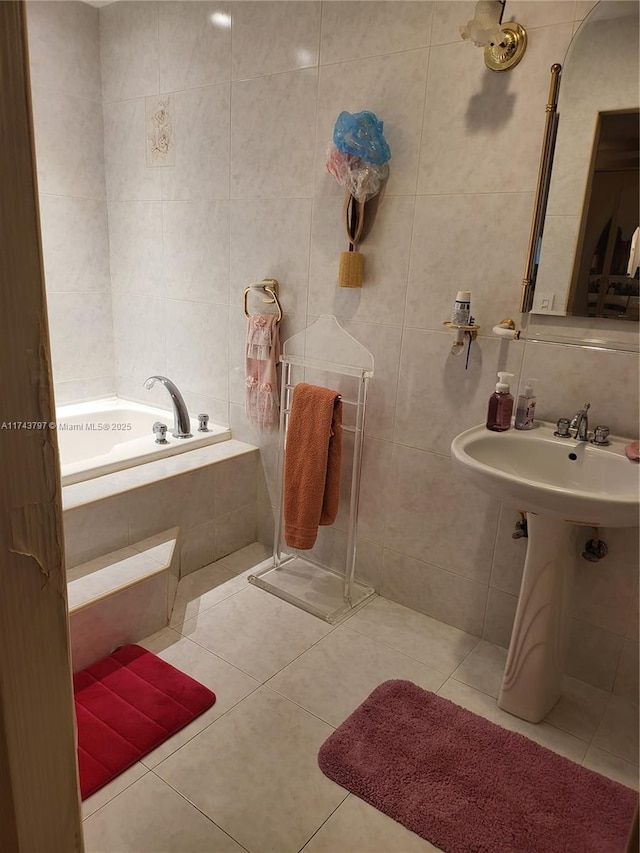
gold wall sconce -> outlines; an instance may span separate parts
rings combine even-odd
[[[486,67],[494,71],[506,71],[518,64],[524,55],[527,44],[527,35],[525,29],[516,22],[501,23],[506,0],[478,0],[475,7],[474,18],[468,21],[464,27],[459,27],[462,39],[471,41],[476,47],[483,47]]]

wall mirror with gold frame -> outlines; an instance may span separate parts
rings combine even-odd
[[[591,317],[609,320],[638,320],[638,274],[640,243],[638,208],[638,130],[639,84],[638,3],[633,0],[601,0],[585,19],[572,40],[563,65],[558,104],[558,128],[534,286],[532,314]]]

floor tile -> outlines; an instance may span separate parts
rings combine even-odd
[[[597,747],[591,746],[588,750],[582,765],[586,767],[636,790],[639,788],[639,770],[638,765],[635,765],[609,753]]]
[[[587,742],[544,722],[534,724],[520,719],[500,709],[495,699],[450,677],[438,692],[439,695],[511,731],[519,732],[540,744],[578,763],[583,760],[588,746]]]
[[[565,677],[563,683],[562,696],[556,705],[546,717],[545,721],[584,740],[591,741],[596,731],[604,713],[611,694],[586,683],[570,677]]]
[[[543,723],[531,724],[501,710],[496,703],[506,660],[506,650],[396,603],[376,596],[336,628],[248,583],[248,575],[270,558],[270,549],[257,542],[180,580],[171,625],[140,643],[216,692],[217,700],[213,707],[83,803],[87,853],[202,853],[206,851],[268,853],[378,853],[427,853],[438,849],[324,777],[317,766],[317,751],[324,740],[383,680],[405,678],[508,729],[516,731],[565,756],[630,787],[638,788],[638,707],[627,701],[572,678],[565,678],[562,697]]]
[[[283,669],[268,682],[268,686],[332,725],[338,727],[379,684],[388,679],[407,679],[428,690],[437,691],[447,677],[442,673],[379,643],[345,626],[341,626]]]
[[[84,820],[115,797],[148,772],[148,768],[140,762],[137,762],[95,793],[82,802],[82,816]]]
[[[352,616],[347,623],[349,627],[449,675],[479,642],[479,638],[388,600],[378,597],[367,606]]]
[[[251,586],[183,624],[179,632],[255,678],[265,681],[332,630],[331,626],[258,588]]]
[[[610,700],[598,729],[593,739],[593,745],[637,765],[639,741],[638,732],[638,707],[629,701],[616,696],[611,696]]]
[[[430,853],[441,850],[409,830],[399,823],[352,794],[345,800],[303,849],[303,853]]]
[[[220,559],[218,563],[226,568],[234,574],[238,574],[247,570],[257,568],[259,564],[271,557],[274,549],[259,542],[255,542]]]
[[[501,647],[482,640],[471,652],[453,673],[453,678],[479,690],[497,699],[502,683],[507,655],[507,650]]]
[[[84,825],[85,847],[86,853],[201,853],[214,850],[218,853],[242,853],[242,848],[175,791],[151,772],[149,772],[85,821]]]
[[[216,695],[216,701],[214,705],[142,759],[144,765],[153,768],[259,686],[259,682],[232,666],[197,644],[173,630],[169,629],[140,644],[161,658],[214,691]]]
[[[253,853],[297,853],[346,796],[346,791],[323,775],[317,765],[317,751],[333,728],[265,687],[261,687],[156,768],[157,773],[242,845]]]
[[[188,575],[180,580],[178,587],[170,621],[170,625],[174,627],[193,617],[237,592],[246,585],[246,581],[239,585],[235,575],[218,562],[204,567]]]

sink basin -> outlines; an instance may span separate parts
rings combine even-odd
[[[520,591],[498,705],[514,715],[533,722],[544,719],[561,695],[576,554],[576,525],[591,525],[595,527],[634,527],[639,525],[640,466],[625,457],[624,447],[630,440],[610,436],[610,445],[605,447],[554,436],[554,425],[540,421],[531,431],[491,432],[481,425],[463,432],[452,441],[451,450],[453,462],[463,470],[467,479],[486,492],[527,514],[527,549]]]
[[[464,470],[468,479],[482,489],[522,511],[551,516],[563,521],[607,527],[630,527],[639,525],[640,487],[640,465],[624,456],[624,447],[630,440],[610,435],[610,445],[605,447],[554,436],[555,425],[539,422],[534,429],[527,431],[510,430],[503,433],[493,432],[480,425],[463,432],[452,441],[451,449],[453,461]]]

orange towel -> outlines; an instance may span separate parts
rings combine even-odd
[[[285,541],[289,547],[304,550],[312,548],[316,540],[319,525],[331,525],[336,518],[339,502],[342,437],[342,406],[338,392],[328,389],[299,382],[295,387],[287,431],[284,474],[284,501]]]

